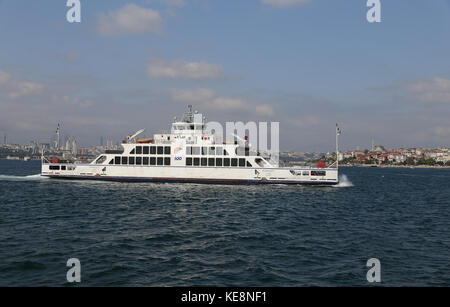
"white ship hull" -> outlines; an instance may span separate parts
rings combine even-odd
[[[125,182],[171,182],[194,183],[237,184],[292,184],[315,185],[335,185],[339,182],[337,169],[293,168],[229,168],[207,167],[147,166],[118,166],[76,165],[74,170],[61,170],[61,165],[59,170],[49,170],[50,164],[42,164],[42,175],[50,178],[69,179],[99,180]],[[319,171],[321,175],[325,172],[325,176],[315,176]],[[51,164],[55,169],[56,164]]]

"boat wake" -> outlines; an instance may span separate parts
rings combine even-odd
[[[354,185],[348,178],[346,175],[342,175],[340,176],[339,177],[339,184],[335,185],[334,187],[338,188],[342,188],[353,187]]]
[[[48,177],[44,177],[39,174],[35,174],[37,175],[20,176],[6,175],[0,175],[0,181],[37,181],[41,180],[48,179]]]

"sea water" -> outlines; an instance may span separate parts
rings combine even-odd
[[[396,286],[450,286],[450,170],[428,169],[341,168],[341,182],[337,187],[267,186],[247,186],[97,182],[93,181],[62,181],[40,178],[40,161],[25,162],[0,160],[0,286],[66,286],[67,259],[78,258],[81,264],[81,286],[360,286],[369,285],[366,278],[368,258],[378,258],[381,265],[381,285]]]

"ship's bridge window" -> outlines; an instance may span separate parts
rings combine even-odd
[[[149,163],[149,157],[144,157],[143,160],[143,165],[147,165],[148,167]]]
[[[192,166],[193,162],[193,159],[191,158],[186,158],[186,166]]]
[[[164,161],[162,157],[158,157],[157,160],[157,165],[159,166],[163,166],[163,163]]]
[[[160,146],[158,146],[157,149],[157,154],[162,155],[164,151],[164,147]]]
[[[164,149],[164,154],[166,155],[170,155],[171,153],[171,147],[170,146],[166,146]]]
[[[223,159],[221,158],[216,158],[216,166],[221,167],[223,164]]]
[[[241,158],[239,160],[239,167],[245,167],[245,159]]]
[[[186,147],[186,155],[192,155],[192,147]]]
[[[152,166],[156,165],[156,157],[150,157],[150,165]]]
[[[135,154],[135,149],[134,147],[130,153],[131,154]]]
[[[49,170],[60,170],[60,166],[54,165],[50,165],[49,168]]]
[[[208,158],[208,166],[215,166],[215,158]]]
[[[121,163],[121,157],[120,156],[116,156],[114,160],[114,164],[116,165],[120,165]]]
[[[106,156],[102,156],[98,158],[95,163],[97,164],[101,164],[105,162],[106,158]]]
[[[137,146],[136,149],[136,154],[142,154],[142,146]]]
[[[129,165],[134,165],[135,163],[135,157],[129,157]]]
[[[210,147],[209,151],[209,155],[210,155],[214,156],[216,151],[216,148],[214,147]]]
[[[127,165],[128,163],[128,157],[122,157],[122,165]]]
[[[326,171],[311,171],[311,176],[326,176]]]
[[[224,158],[223,163],[223,164],[225,167],[229,167],[230,165],[230,158]]]
[[[200,155],[200,148],[198,147],[192,147],[192,155]]]
[[[232,158],[231,161],[231,166],[233,167],[237,167],[238,165],[238,159],[236,158]]]
[[[202,155],[207,155],[208,153],[208,148],[206,147],[202,147]]]
[[[149,153],[149,146],[144,146],[143,149],[143,153],[144,155],[148,155]]]
[[[194,158],[194,166],[199,166],[200,164],[200,158]]]
[[[151,146],[150,149],[150,153],[151,155],[155,155],[156,153],[156,147],[155,146]]]

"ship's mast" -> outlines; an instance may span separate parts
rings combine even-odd
[[[183,119],[183,121],[189,123],[193,123],[194,121],[194,114],[192,110],[192,105],[188,105],[188,111],[184,114]]]
[[[339,136],[341,133],[341,131],[337,123],[336,124],[336,167],[339,168]]]

